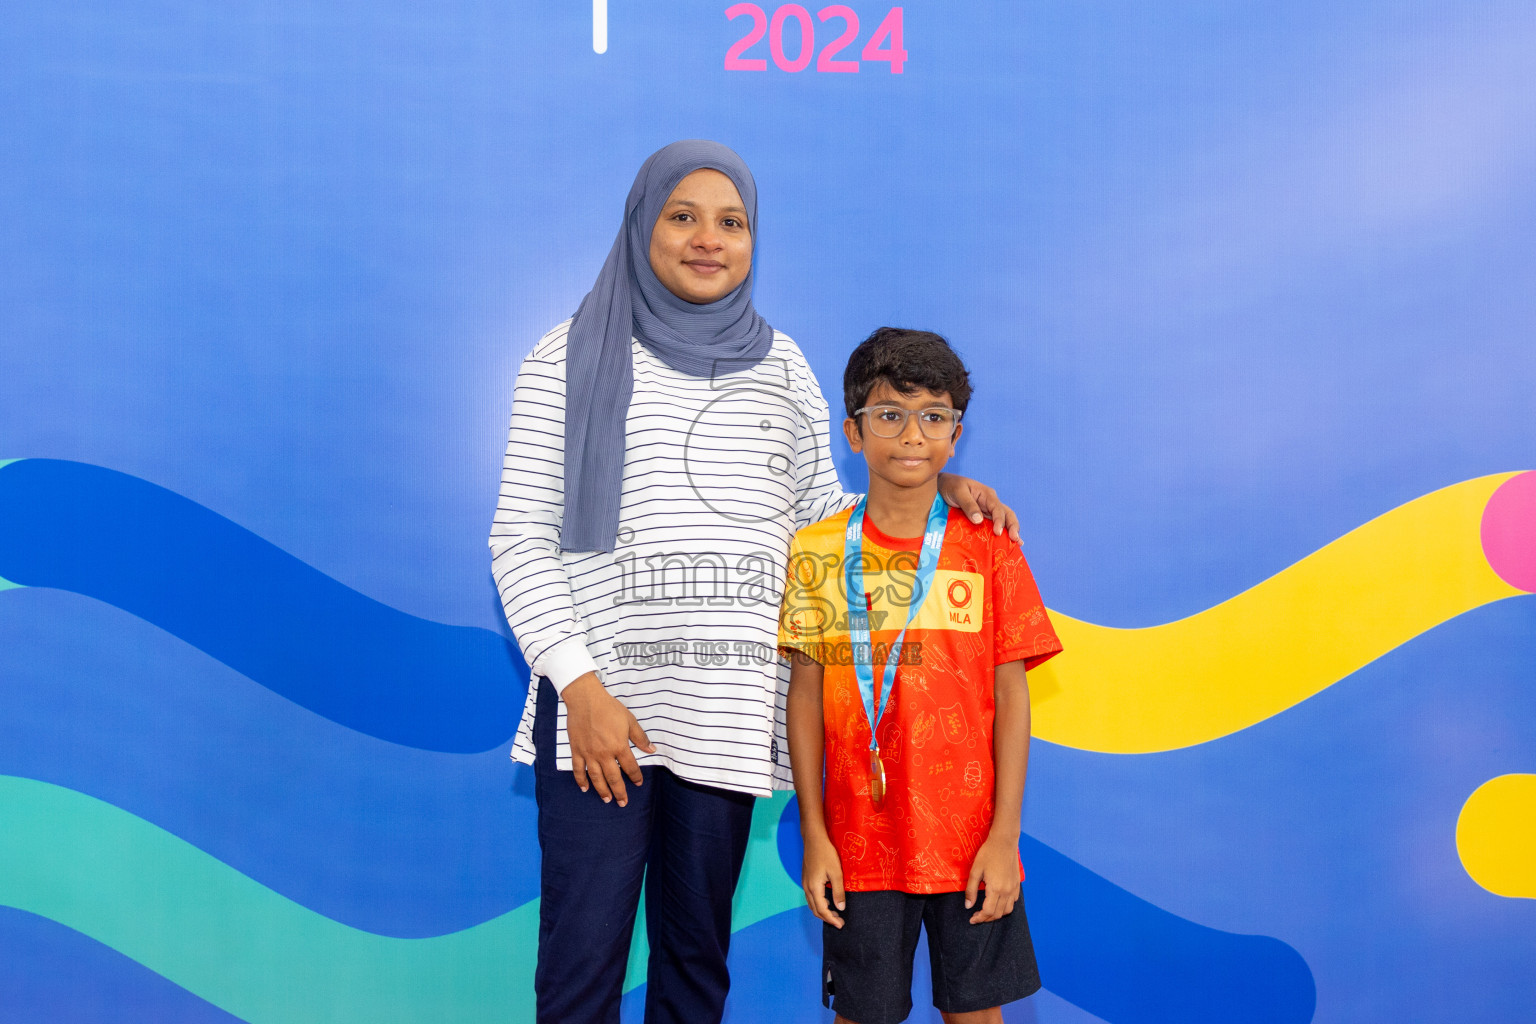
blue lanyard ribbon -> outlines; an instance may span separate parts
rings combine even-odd
[[[907,628],[915,617],[932,584],[948,519],[948,507],[941,496],[936,495],[929,512],[911,598],[904,624],[882,665],[879,708],[875,707],[873,656],[869,619],[869,606],[863,583],[862,541],[866,499],[861,498],[850,516],[845,536],[844,569],[848,603],[849,635],[856,678],[870,726],[872,751],[877,751],[876,728],[888,704]]]

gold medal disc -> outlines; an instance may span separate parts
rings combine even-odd
[[[886,791],[886,775],[883,763],[877,750],[872,750],[870,754],[870,796],[872,804],[877,808],[882,805]]]

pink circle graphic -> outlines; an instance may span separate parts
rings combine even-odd
[[[1501,579],[1517,589],[1536,593],[1536,472],[1525,472],[1513,477],[1500,486],[1488,501],[1481,520],[1481,542],[1485,556],[1490,566]]]

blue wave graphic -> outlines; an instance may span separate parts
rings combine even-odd
[[[1248,1024],[1304,1024],[1312,1019],[1316,1005],[1316,985],[1306,961],[1296,950],[1276,938],[1228,933],[1191,922],[1139,898],[1026,834],[1019,843],[1026,873],[1028,909],[1043,981],[1053,992],[1113,1024],[1186,1024],[1191,1021],[1244,1022]]]
[[[488,750],[505,742],[514,730],[526,696],[528,672],[514,646],[491,630],[440,624],[395,610],[347,587],[222,516],[168,490],[118,472],[74,462],[26,458],[0,468],[0,576],[20,585],[68,590],[102,600],[157,625],[259,683],[326,718],[372,736],[421,749],[465,753]]]
[[[1147,902],[1026,834],[1019,845],[1026,875],[1026,910],[1045,988],[1113,1024],[1187,1024],[1192,1021],[1244,1022],[1248,1024],[1307,1024],[1316,1007],[1316,985],[1306,961],[1295,949],[1275,938],[1229,933],[1194,923]],[[777,832],[780,859],[791,878],[799,878],[804,852],[798,826],[798,802],[788,801]]]
[[[422,912],[426,889],[389,899],[384,890],[430,870],[434,856],[417,841],[395,859],[372,833],[347,854],[325,833],[328,817],[358,829],[357,790],[373,774],[399,797],[425,802],[415,816],[392,804],[377,817],[381,829],[425,833],[445,812],[431,794],[452,792],[453,759],[420,752],[469,753],[500,745],[513,730],[528,676],[510,643],[490,631],[436,624],[396,611],[345,587],[239,526],[180,496],[123,474],[78,463],[26,459],[0,468],[0,575],[18,583],[87,595],[155,625],[274,692],[362,734],[421,749],[380,748],[361,735],[338,747],[337,761],[356,756],[355,778],[328,760],[314,782],[342,794],[317,816],[278,810],[271,831],[293,842],[309,839],[344,867],[371,864],[382,884],[353,906],[353,911],[395,919],[367,922],[385,933],[433,934],[489,917],[512,893],[482,894],[477,907],[449,897],[442,913]],[[1029,908],[1048,988],[1114,1024],[1196,1020],[1238,1020],[1290,1024],[1310,1020],[1316,1000],[1312,975],[1301,956],[1280,940],[1220,932],[1177,917],[1131,894],[1027,836],[1020,843],[1029,876]],[[70,711],[37,703],[54,726],[40,731],[24,709],[62,674],[43,669],[6,717],[34,741],[10,749],[31,775],[55,779],[133,809],[160,798],[164,815],[149,814],[179,832],[210,830],[225,841],[201,842],[257,876],[274,874],[271,852],[238,839],[251,819],[222,821],[195,799],[178,815],[165,779],[113,786],[142,737],[144,763],[157,763],[216,794],[271,786],[296,764],[279,749],[242,744],[233,720],[224,745],[214,736],[186,737],[209,761],[181,764],[149,749],[166,735],[133,729],[118,701],[99,701],[91,713],[92,681],[103,677],[83,669]],[[345,880],[299,858],[286,862],[273,883],[306,905],[336,907],[326,893],[347,891]],[[465,788],[449,818],[466,827],[481,819],[473,807],[509,809],[504,761],[485,757],[485,778]],[[84,737],[116,731],[114,757],[81,758],[48,739],[63,719]],[[308,751],[326,751],[328,724],[314,719],[286,738]],[[294,725],[267,696],[267,707],[251,713],[252,729]],[[401,758],[435,776],[424,788],[384,769]],[[797,829],[780,827],[781,858],[798,874]],[[511,814],[526,837],[513,860],[531,859],[530,806]],[[214,718],[186,715],[187,692],[170,691],[171,712],[212,727]],[[190,688],[214,675],[205,668],[171,672]],[[274,807],[246,796],[234,802],[264,814]],[[486,861],[467,872],[484,882],[497,868]],[[533,872],[503,863],[500,867],[532,886]],[[209,766],[231,747],[238,752],[210,775]],[[798,953],[813,959],[816,943],[801,940]],[[503,798],[486,800],[498,773]],[[465,882],[458,871],[440,871],[440,880]],[[153,672],[140,681],[149,706]],[[19,661],[41,668],[35,652]],[[32,594],[10,596],[29,606]],[[779,927],[804,930],[787,919]]]
[[[820,1009],[820,947],[822,926],[808,911],[796,910],[768,918],[734,934],[730,954],[732,989],[722,1024],[783,1024],[788,1021],[830,1021],[831,1016]],[[920,938],[915,958],[911,997],[914,1009],[908,1020],[912,1024],[939,1024],[939,1016],[933,1009],[925,938]],[[1060,1021],[1063,1017],[1059,998],[1047,989],[1024,1001],[1004,1005],[1002,1014],[1005,1024],[1035,1024],[1042,1020]],[[647,987],[642,985],[624,995],[622,1017],[626,1024],[641,1024]],[[1084,1020],[1088,1016],[1067,1010],[1072,1021]],[[764,964],[772,964],[772,970],[761,969]]]

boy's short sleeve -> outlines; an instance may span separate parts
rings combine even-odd
[[[830,624],[824,612],[829,602],[823,592],[826,573],[821,556],[803,543],[805,529],[795,536],[789,552],[787,576],[778,629],[778,648],[787,656],[796,651],[824,664],[826,660],[823,650]]]
[[[995,663],[1000,664],[1023,659],[1027,670],[1033,669],[1061,651],[1062,645],[1049,618],[1031,571],[1017,543],[1010,540],[1005,534],[992,540],[992,591],[995,628]]]

